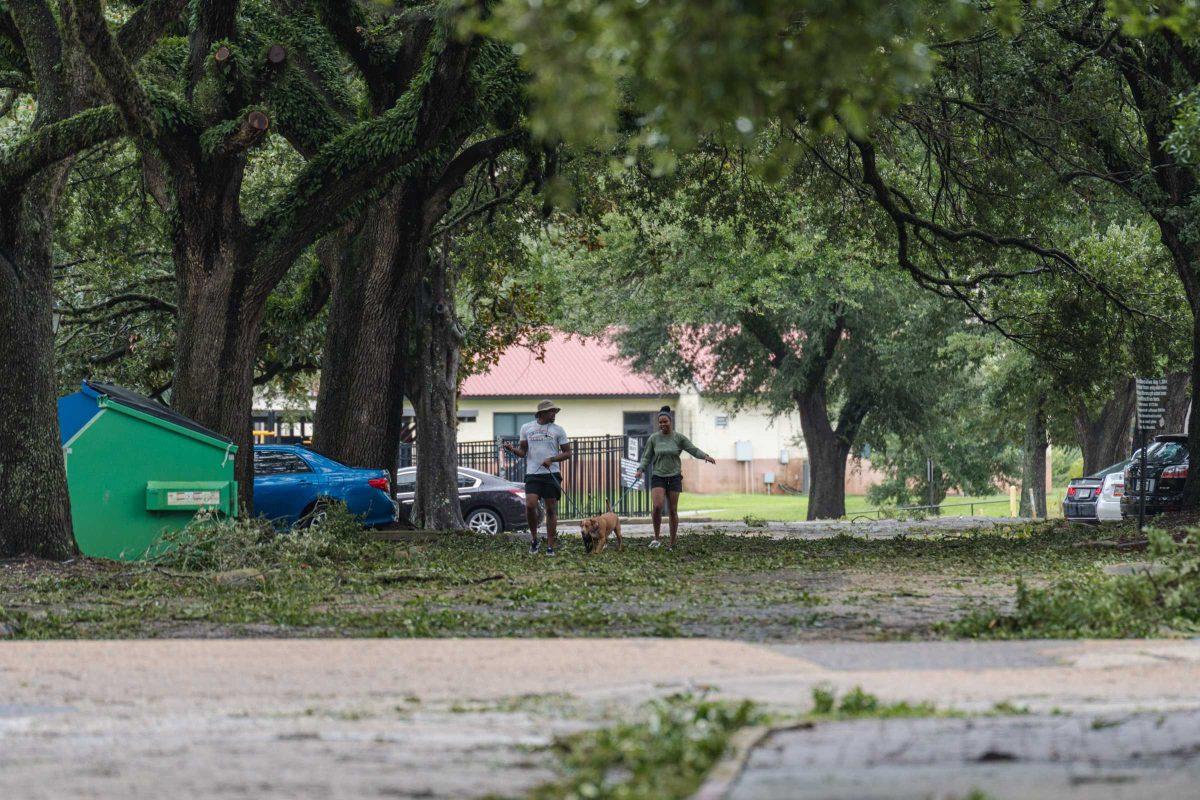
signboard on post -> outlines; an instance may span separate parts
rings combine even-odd
[[[638,468],[638,461],[632,459],[622,458],[620,462],[621,480],[622,486],[627,489],[640,489],[644,488],[645,480],[645,475],[635,480],[634,476]]]
[[[1139,440],[1140,461],[1135,488],[1138,492],[1139,498],[1138,527],[1140,531],[1143,526],[1145,513],[1146,493],[1149,483],[1147,477],[1146,439],[1148,431],[1156,429],[1163,423],[1165,414],[1164,400],[1167,394],[1167,380],[1163,378],[1136,378],[1137,416],[1137,425]]]
[[[627,436],[627,453],[626,455],[628,460],[638,461],[640,455],[639,451],[640,447],[640,440],[635,436]]]
[[[1164,404],[1168,389],[1167,379],[1163,378],[1136,378],[1137,412],[1138,427],[1143,431],[1154,430],[1164,423],[1165,409]]]

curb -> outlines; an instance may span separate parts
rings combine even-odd
[[[752,752],[768,738],[778,732],[809,728],[813,726],[812,721],[776,726],[754,726],[740,730],[731,737],[723,755],[711,769],[701,785],[688,800],[724,800],[736,781],[741,775]]]

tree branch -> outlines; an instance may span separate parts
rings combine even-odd
[[[884,180],[878,170],[874,146],[868,141],[852,135],[851,140],[859,150],[864,182],[872,189],[875,199],[892,220],[897,233],[898,245],[897,252],[899,265],[911,274],[930,285],[960,288],[974,288],[986,282],[1005,280],[1046,272],[1047,268],[1034,268],[1012,272],[997,270],[985,271],[964,279],[934,276],[912,262],[908,249],[909,245],[908,226],[926,232],[954,244],[971,239],[994,247],[1015,249],[1036,255],[1047,261],[1060,264],[1070,272],[1084,279],[1087,283],[1120,308],[1128,313],[1138,313],[1121,298],[1086,272],[1065,252],[1052,248],[1045,248],[1023,237],[998,235],[975,228],[951,229],[900,208],[893,198],[893,191]]]
[[[528,134],[524,131],[511,131],[473,144],[462,151],[448,164],[432,188],[424,205],[425,229],[429,230],[435,222],[444,215],[455,192],[462,187],[467,175],[479,164],[494,159],[509,149],[516,147],[528,140]],[[526,181],[522,180],[521,185],[518,189],[523,187]]]
[[[80,112],[65,120],[32,130],[0,158],[0,186],[8,192],[14,191],[43,169],[82,150],[120,135],[121,128],[116,111],[111,105]]]
[[[86,306],[65,306],[64,315],[78,316],[112,308],[123,303],[140,303],[143,307],[137,310],[156,310],[165,311],[173,314],[178,312],[176,306],[155,296],[142,293],[128,292],[116,295],[98,303]]]
[[[145,55],[158,40],[167,26],[177,19],[187,5],[188,0],[146,0],[120,28],[116,37],[117,45],[131,63],[136,63]]]
[[[9,0],[9,9],[24,46],[23,50],[29,61],[33,80],[36,85],[39,98],[38,117],[51,119],[65,111],[70,97],[62,62],[62,40],[56,20],[48,4],[43,0]]]
[[[432,43],[421,76],[395,106],[382,115],[360,123],[324,147],[317,157],[309,161],[293,181],[290,191],[249,230],[250,240],[256,242],[258,255],[254,264],[256,291],[265,298],[302,250],[320,235],[338,224],[342,216],[359,202],[392,184],[403,170],[409,170],[429,154],[428,142],[439,138],[459,115],[474,49],[474,41],[448,40]]]
[[[109,91],[130,135],[146,144],[156,144],[157,137],[152,104],[125,57],[117,47],[107,27],[100,0],[75,0],[76,18],[80,40],[86,52]]]

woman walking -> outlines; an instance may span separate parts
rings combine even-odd
[[[682,491],[681,452],[685,451],[694,457],[715,464],[715,459],[699,449],[684,435],[674,430],[674,418],[669,406],[663,406],[657,417],[659,432],[649,437],[646,448],[634,478],[640,478],[647,466],[651,467],[651,488],[653,507],[652,514],[654,537],[649,546],[654,549],[661,546],[661,523],[664,500],[669,499],[669,528],[670,536],[668,549],[673,549],[676,543],[678,524],[678,501]]]

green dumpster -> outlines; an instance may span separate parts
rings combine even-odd
[[[154,554],[154,545],[164,532],[183,529],[201,509],[234,516],[237,509],[237,485],[234,479],[235,445],[228,439],[142,395],[114,385],[85,381],[79,391],[58,400],[59,420],[76,541],[84,555],[134,561]]]

